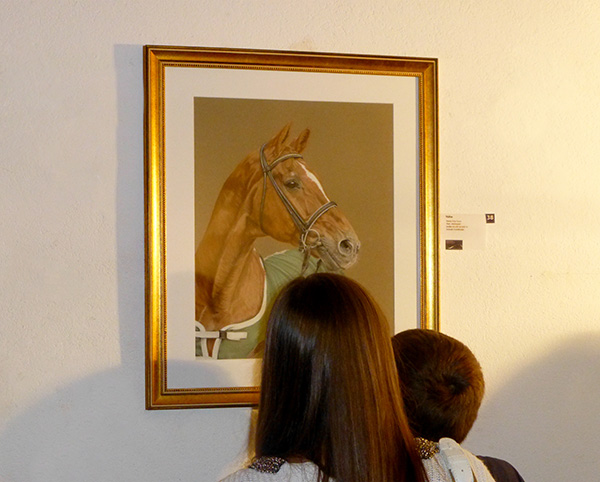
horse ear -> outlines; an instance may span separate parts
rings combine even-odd
[[[279,154],[283,148],[284,143],[288,136],[291,128],[291,123],[289,123],[283,127],[281,131],[270,140],[267,144],[269,147],[273,147],[275,152]]]
[[[310,130],[307,128],[301,132],[296,140],[292,143],[292,147],[294,148],[295,152],[300,153],[304,150],[307,144],[309,136],[310,136]]]

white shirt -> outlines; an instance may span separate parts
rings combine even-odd
[[[449,469],[446,465],[444,460],[439,452],[428,459],[423,459],[422,461],[428,477],[429,482],[453,482],[454,480],[451,475]],[[475,481],[480,482],[495,482],[494,479],[483,462],[465,449],[461,449],[470,464]]]

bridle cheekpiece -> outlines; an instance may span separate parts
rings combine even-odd
[[[289,159],[303,159],[302,155],[298,153],[291,153],[283,155],[274,160],[270,165],[264,155],[264,151],[266,144],[260,148],[260,161],[263,174],[263,186],[260,209],[260,228],[264,233],[263,222],[263,213],[266,194],[267,182],[268,178],[294,223],[300,232],[299,241],[299,249],[304,255],[304,259],[301,274],[303,274],[308,265],[311,250],[321,246],[320,234],[316,230],[312,229],[317,220],[330,209],[336,207],[337,203],[330,201],[321,206],[305,221],[287,197],[279,185],[275,181],[272,171],[279,163]],[[310,232],[316,233],[317,239],[315,243],[311,245],[307,244],[307,239]]]

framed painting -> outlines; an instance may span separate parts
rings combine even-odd
[[[279,289],[289,280],[318,271],[342,272],[360,282],[378,301],[390,322],[390,334],[412,327],[438,328],[438,127],[437,59],[321,53],[163,46],[144,47],[145,125],[146,329],[146,408],[161,409],[257,405],[261,351],[269,306]]]

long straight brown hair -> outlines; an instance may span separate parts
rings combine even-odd
[[[426,478],[402,405],[387,323],[380,309],[364,288],[350,279],[339,275],[321,273],[294,280],[284,288],[274,303],[268,323],[262,372],[262,385],[256,433],[256,455],[307,459],[320,466],[323,481],[333,477],[338,482],[425,482]]]

